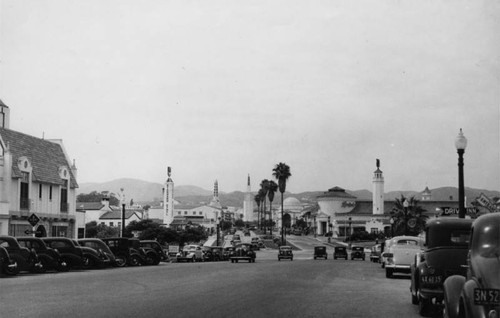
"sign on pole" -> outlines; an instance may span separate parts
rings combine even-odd
[[[40,220],[40,219],[37,215],[33,213],[33,215],[32,213],[28,219],[28,221],[34,228],[37,225]]]

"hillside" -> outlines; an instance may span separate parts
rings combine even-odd
[[[150,203],[162,201],[163,185],[140,180],[123,178],[103,183],[81,183],[77,194],[84,193],[108,191],[115,193],[119,193],[122,186],[127,200],[133,199],[136,203],[143,202]],[[213,192],[199,187],[190,185],[175,185],[175,199],[184,204],[198,204],[209,203],[212,198]],[[228,193],[219,192],[219,198],[223,206],[243,207],[244,194],[241,190]],[[454,200],[458,200],[458,189],[455,187],[441,187],[434,189],[430,189],[432,194],[432,199],[441,201]],[[322,194],[327,191],[310,191],[306,192],[296,193],[285,192],[284,198],[293,197],[298,199],[303,203],[313,204],[317,202],[317,196]],[[465,188],[466,201],[469,202],[476,198],[482,193],[491,198],[496,197],[500,197],[500,191],[494,191],[482,189]],[[407,197],[415,196],[417,199],[421,199],[421,192],[411,191],[393,191],[385,193],[385,200],[393,200],[396,198],[400,198],[402,194]],[[347,190],[345,191],[357,197],[358,200],[372,200],[372,193],[368,190],[365,189],[361,190]],[[280,204],[280,193],[278,191],[272,204]]]

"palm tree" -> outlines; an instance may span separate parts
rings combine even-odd
[[[265,209],[264,208],[264,203],[266,198],[266,194],[264,190],[262,188],[258,191],[260,202],[260,208],[259,215],[260,229],[262,229],[263,224],[262,220]]]
[[[265,179],[263,179],[260,184],[263,195],[262,199],[263,201],[263,206],[264,232],[265,234],[266,218],[266,200],[269,188],[269,180]]]
[[[270,235],[272,235],[272,226],[273,228],[272,221],[272,201],[274,200],[274,196],[277,190],[278,190],[278,186],[275,182],[271,180],[268,184],[268,197],[270,204],[270,218],[269,222],[270,226]]]
[[[257,227],[258,229],[260,225],[260,205],[261,201],[260,194],[260,190],[254,197],[254,201],[256,202],[258,209]]]
[[[281,226],[282,232],[281,234],[282,244],[284,244],[284,225],[283,221],[284,217],[283,212],[283,195],[286,189],[286,183],[289,177],[291,176],[290,167],[284,163],[281,162],[277,164],[273,170],[273,175],[278,181],[279,190],[281,194],[281,219],[282,223]]]
[[[417,236],[425,227],[428,217],[422,213],[427,211],[417,204],[420,202],[413,196],[407,199],[402,193],[400,198],[396,198],[394,204],[391,214],[392,219],[394,220],[393,227],[394,236],[399,235],[412,235]]]

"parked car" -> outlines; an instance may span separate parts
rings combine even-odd
[[[56,249],[61,255],[61,257],[70,269],[79,269],[84,268],[84,262],[88,264],[88,257],[84,258],[83,248],[77,243],[73,240],[68,238],[62,237],[44,237],[42,239],[49,248]]]
[[[459,275],[453,275],[447,278],[444,283],[444,317],[454,318],[463,317],[472,317],[476,318],[491,317],[500,317],[500,213],[489,213],[479,217],[473,222],[469,245],[469,252],[467,258],[467,268],[466,277]]]
[[[294,229],[292,232],[293,235],[301,236],[302,234],[302,230],[300,229]]]
[[[213,246],[211,247],[210,247],[212,255],[213,255],[213,261],[222,261],[223,259],[223,247],[221,246]]]
[[[352,246],[351,251],[351,260],[358,259],[362,259],[363,261],[365,260],[365,256],[364,247],[360,246]]]
[[[194,245],[190,244],[192,245],[185,245],[181,251],[177,254],[177,261],[179,262],[186,261],[195,262],[200,261],[204,261],[203,257],[202,248],[202,247],[198,245]]]
[[[154,240],[141,240],[140,242],[140,246],[145,249],[148,250],[152,250],[156,252],[159,257],[158,265],[159,261],[167,262],[169,261],[168,252],[168,247],[166,246],[162,246],[158,241]]]
[[[393,242],[392,239],[387,239],[389,240],[385,240],[384,243],[381,244],[381,251],[380,260],[381,268],[385,268],[386,261],[386,257],[384,257],[384,253],[388,251],[389,250],[392,243]]]
[[[97,252],[100,260],[92,260],[95,264],[95,266],[102,267],[108,266],[112,266],[116,267],[117,263],[116,259],[109,247],[105,242],[100,239],[96,238],[86,238],[84,239],[78,239],[77,241],[79,245],[83,247],[92,249]],[[90,267],[93,265],[87,262],[87,266]],[[85,249],[84,252],[85,255]]]
[[[314,259],[321,258],[327,259],[327,255],[326,246],[314,246]]]
[[[381,244],[376,244],[370,248],[370,261],[373,262],[377,263],[380,262],[381,252]]]
[[[344,246],[335,246],[334,249],[333,258],[335,259],[342,258],[346,260],[348,259],[348,255],[347,248]]]
[[[18,237],[17,240],[21,246],[26,248],[35,250],[42,265],[45,270],[53,270],[57,271],[62,272],[68,271],[68,265],[61,255],[59,251],[55,249],[48,247],[44,241],[40,237]]]
[[[9,254],[6,248],[1,246],[0,247],[0,277],[2,274],[13,275],[17,275],[18,272],[17,267],[17,263],[13,260],[11,259]]]
[[[123,237],[113,237],[111,238],[103,238],[102,241],[106,243],[114,255],[116,260],[116,264],[118,267],[131,266],[139,266],[144,262],[144,258],[141,252],[136,248],[140,248],[140,243],[135,244],[135,247],[133,243],[139,240],[131,241],[130,239]]]
[[[228,246],[230,247],[225,247],[223,248],[222,259],[223,260],[225,261],[230,259],[230,255],[231,257],[234,253],[235,248],[232,246]]]
[[[415,255],[421,251],[423,246],[423,239],[415,236],[395,236],[391,241],[390,246],[387,251],[382,254],[385,259],[386,278],[392,278],[395,272],[402,273],[411,273],[410,267],[414,259]]]
[[[278,255],[278,259],[279,261],[282,259],[290,259],[292,262],[293,260],[293,254],[292,247],[290,246],[284,245],[279,247]]]
[[[234,252],[229,258],[232,263],[237,263],[241,260],[245,260],[249,262],[250,263],[254,263],[255,261],[256,255],[252,248],[252,245],[248,243],[240,243],[235,246]]]
[[[428,316],[434,313],[435,309],[435,305],[441,305],[443,298],[443,283],[447,277],[455,274],[465,276],[466,272],[465,268],[471,227],[473,220],[469,219],[445,218],[431,219],[427,223],[424,230],[425,235],[424,250],[416,255],[411,266],[411,283],[410,287],[412,303],[419,304],[419,313],[423,316]]]
[[[22,271],[37,272],[43,272],[44,270],[42,263],[41,263],[35,250],[26,248],[21,246],[15,237],[11,236],[0,236],[0,246],[4,247],[7,251],[10,257],[13,261],[17,263],[17,267],[11,267],[9,270],[11,271],[6,273],[10,275],[15,275]]]

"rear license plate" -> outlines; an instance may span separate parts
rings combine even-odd
[[[426,284],[441,284],[442,282],[442,278],[441,276],[437,276],[425,275],[426,276],[421,276],[421,281]]]
[[[474,304],[477,305],[500,305],[500,290],[498,289],[489,289],[475,288],[474,291]]]

